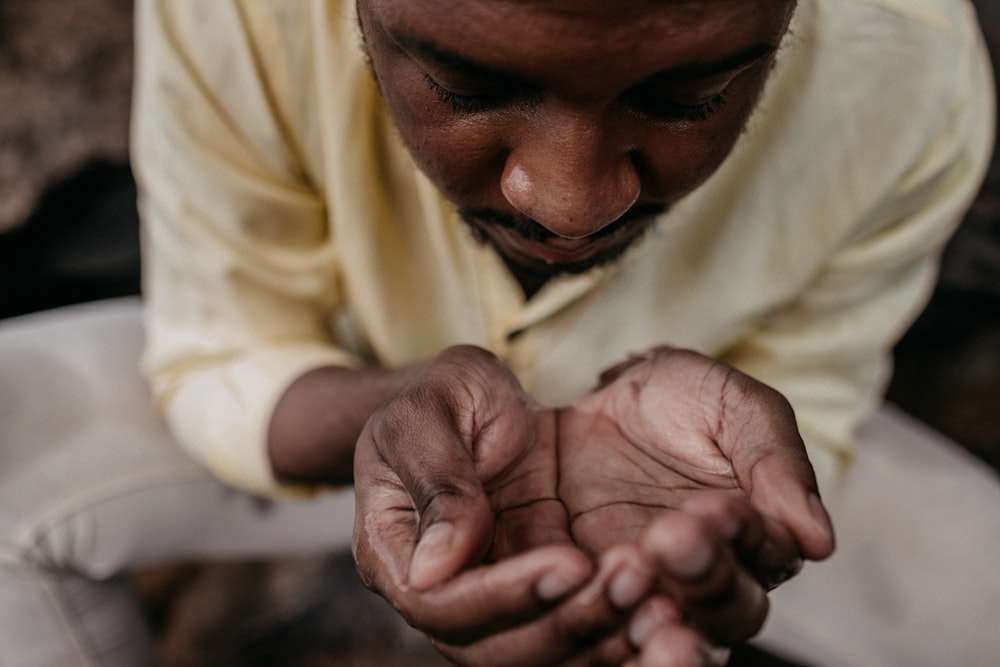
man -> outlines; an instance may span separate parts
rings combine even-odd
[[[744,640],[758,629],[767,606],[763,593],[806,558],[823,558],[832,550],[832,534],[797,430],[824,485],[831,486],[850,453],[851,434],[878,397],[889,347],[926,295],[936,253],[982,177],[992,119],[987,74],[973,24],[961,2],[926,2],[917,10],[852,2],[564,2],[375,0],[349,3],[151,3],[140,5],[136,153],[147,245],[148,372],[179,442],[223,480],[264,494],[320,494],[302,507],[322,507],[324,485],[354,481],[358,499],[354,549],[362,576],[457,662],[476,665],[569,662],[672,664],[721,659],[712,645]],[[284,545],[333,543],[319,511],[309,539],[286,535]],[[856,77],[857,62],[879,61],[886,77]],[[905,119],[887,115],[883,99],[907,109]],[[246,552],[272,539],[261,531]]]

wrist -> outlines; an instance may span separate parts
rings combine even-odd
[[[351,483],[353,479],[353,462],[355,445],[362,429],[373,411],[396,393],[416,375],[423,364],[415,364],[397,369],[374,368],[354,369],[339,367],[325,367],[312,370],[294,381],[279,401],[271,418],[268,435],[268,454],[275,476],[285,481],[296,483]]]

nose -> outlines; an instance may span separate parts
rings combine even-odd
[[[509,153],[501,179],[501,189],[507,201],[521,213],[535,220],[556,235],[566,238],[582,238],[590,235],[621,217],[639,198],[641,186],[629,146],[620,140],[613,128],[607,128],[599,114],[558,111],[536,119]]]

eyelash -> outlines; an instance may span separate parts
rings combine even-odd
[[[690,122],[698,122],[708,120],[725,105],[728,91],[724,90],[715,96],[703,102],[693,105],[686,105],[675,103],[667,103],[664,108],[658,108],[652,111],[637,105],[628,105],[633,112],[643,116],[666,120],[674,120]]]
[[[424,72],[424,81],[443,103],[449,104],[454,112],[470,114],[486,110],[495,105],[496,98],[486,95],[461,95],[453,92],[443,87],[428,74]]]
[[[697,122],[707,120],[725,105],[727,90],[724,90],[714,97],[696,105],[685,105],[674,103],[667,103],[654,111],[642,108],[643,105],[627,104],[629,109],[639,115],[666,120],[677,120],[691,122]],[[424,79],[427,85],[443,103],[450,105],[454,113],[473,114],[491,109],[501,102],[501,98],[489,95],[462,95],[449,90],[441,85],[428,74],[424,72]]]

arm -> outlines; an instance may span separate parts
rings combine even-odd
[[[801,430],[822,487],[830,483],[851,458],[854,429],[876,408],[891,372],[891,349],[928,300],[937,276],[939,254],[979,188],[992,150],[995,129],[994,88],[987,55],[969,9],[957,4],[948,11],[955,23],[920,27],[916,33],[936,35],[938,49],[924,45],[895,44],[898,53],[920,49],[920,55],[909,54],[901,92],[874,110],[881,122],[870,121],[852,136],[857,143],[870,138],[883,151],[907,155],[909,160],[885,163],[880,152],[865,168],[846,162],[831,170],[828,187],[835,192],[850,185],[850,176],[870,184],[873,192],[864,210],[850,209],[850,229],[799,297],[772,311],[751,336],[721,354],[721,359],[782,392],[794,406]],[[863,142],[849,145],[851,156],[870,154]],[[808,224],[809,210],[803,210],[803,224]]]
[[[395,394],[413,378],[421,367],[417,365],[396,370],[374,369],[353,370],[344,368],[326,367],[310,371],[292,384],[279,401],[271,421],[268,434],[268,455],[277,478],[294,483],[351,483],[353,479],[355,445],[365,423],[376,408]]]
[[[137,71],[133,135],[134,166],[140,187],[147,336],[144,366],[158,402],[180,443],[224,481],[267,495],[309,492],[309,487],[286,484],[272,467],[269,437],[272,415],[285,392],[315,369],[361,369],[362,361],[338,345],[328,323],[341,301],[336,271],[337,239],[331,235],[322,196],[313,189],[256,53],[258,47],[247,11],[265,11],[264,3],[143,2],[137,3]],[[376,403],[390,390],[381,383],[368,383],[373,393],[367,403]],[[360,430],[358,424],[345,424],[341,445]],[[283,434],[287,419],[275,426]],[[344,480],[341,470],[331,481]]]

